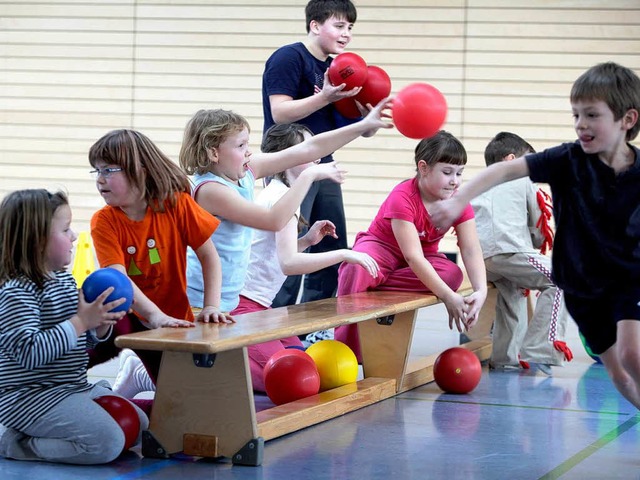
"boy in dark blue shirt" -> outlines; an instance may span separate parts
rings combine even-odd
[[[599,355],[617,389],[636,407],[640,408],[640,224],[640,151],[630,144],[640,131],[640,78],[631,70],[610,61],[592,67],[579,77],[573,85],[570,98],[578,140],[510,161],[492,165],[461,187],[457,195],[433,208],[431,214],[435,224],[442,228],[456,218],[470,199],[498,184],[529,175],[532,181],[548,183],[551,188],[557,229],[552,260],[553,280],[564,291],[567,308],[593,352]]]
[[[306,125],[315,135],[344,125],[343,120],[333,105],[335,101],[356,95],[361,89],[344,90],[345,84],[333,86],[328,79],[327,72],[332,60],[331,55],[342,53],[351,39],[351,32],[357,16],[356,9],[351,0],[310,0],[305,8],[307,37],[305,41],[284,46],[275,51],[266,62],[262,85],[262,95],[265,133],[273,124],[294,122]],[[346,225],[341,186],[329,180],[314,183],[301,206],[301,213],[311,226],[316,220],[330,220],[336,227],[337,238],[328,236],[316,246],[310,248],[309,252],[321,252],[347,248]],[[302,302],[317,300],[333,296],[337,286],[337,264],[306,276]],[[273,303],[273,307],[295,304],[300,286],[301,276],[288,277]],[[334,159],[330,155],[321,159],[322,163],[330,162]]]

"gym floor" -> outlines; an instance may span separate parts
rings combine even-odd
[[[571,324],[566,339],[576,358],[564,367],[554,367],[552,378],[538,371],[494,372],[483,366],[482,378],[477,388],[468,395],[446,395],[433,383],[304,430],[265,443],[263,464],[258,467],[233,466],[229,460],[178,459],[162,460],[141,458],[138,448],[128,452],[109,465],[91,467],[69,466],[37,462],[22,462],[0,459],[0,479],[5,480],[33,478],[111,480],[148,479],[281,479],[291,477],[302,479],[511,479],[640,479],[640,415],[612,386],[603,367],[589,358],[582,347],[575,326]],[[412,351],[422,354],[435,353],[458,343],[458,333],[449,332],[438,306],[430,309],[428,322],[424,310],[420,312]],[[91,381],[104,378],[113,382],[118,366],[117,360],[90,370]]]

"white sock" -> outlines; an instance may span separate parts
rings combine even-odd
[[[137,388],[134,376],[134,372],[138,364],[143,365],[137,356],[127,356],[121,364],[119,369],[112,389],[114,393],[116,393],[126,398],[132,398],[141,391]]]

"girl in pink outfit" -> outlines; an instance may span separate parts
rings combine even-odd
[[[327,235],[337,238],[335,225],[327,220],[319,220],[312,225],[304,236],[298,238],[299,228],[307,223],[300,217],[299,210],[289,220],[284,228],[276,232],[272,231],[255,229],[253,235],[250,258],[244,287],[241,293],[238,307],[234,311],[234,315],[269,309],[275,297],[288,275],[308,274],[341,262],[347,262],[361,266],[363,271],[372,278],[378,274],[377,263],[367,254],[344,249],[314,253],[303,253],[307,248],[317,244]],[[343,183],[345,171],[340,170],[336,162],[320,164],[316,161],[296,166],[276,174],[269,184],[256,199],[256,204],[268,209],[280,199],[300,177],[309,176],[318,179],[326,178],[338,183]],[[248,348],[253,389],[257,391],[265,391],[263,373],[265,364],[274,353],[288,347],[303,347],[300,338],[294,337],[262,343]],[[311,132],[307,127],[297,124],[276,124],[266,131],[261,148],[263,152],[274,152],[283,150],[311,138]]]
[[[432,293],[442,300],[448,312],[450,329],[454,326],[461,332],[470,328],[475,324],[487,294],[487,284],[482,252],[476,231],[473,209],[469,204],[453,225],[464,265],[474,290],[474,294],[464,297],[456,292],[463,280],[462,270],[442,253],[438,252],[438,244],[447,232],[438,230],[431,222],[429,209],[435,202],[451,197],[461,184],[462,173],[467,160],[467,155],[462,143],[448,132],[440,131],[433,137],[421,140],[415,149],[416,177],[404,181],[395,187],[381,206],[375,218],[366,232],[360,232],[356,237],[353,250],[368,254],[379,264],[380,274],[373,278],[366,270],[355,264],[342,264],[339,270],[338,296],[370,290],[394,290]],[[336,328],[335,339],[343,342],[350,346],[361,360],[356,324]]]

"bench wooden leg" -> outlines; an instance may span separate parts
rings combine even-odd
[[[196,455],[214,457],[221,456],[230,457],[235,460],[236,454],[241,456],[239,463],[249,456],[242,453],[252,449],[256,460],[249,459],[249,464],[262,459],[262,452],[254,449],[262,449],[263,443],[257,436],[256,418],[247,353],[245,348],[211,355],[208,359],[213,361],[209,367],[202,356],[179,352],[164,352],[158,378],[157,387],[150,423],[150,433],[167,454],[183,451],[187,435],[187,445],[200,451],[184,452]],[[195,364],[194,359],[198,359],[201,366]]]
[[[374,319],[358,323],[358,328],[361,347],[363,366],[365,377],[375,377],[395,379],[397,391],[401,391],[403,379],[406,369],[415,325],[417,310],[395,314],[390,324],[386,324],[385,319]]]

